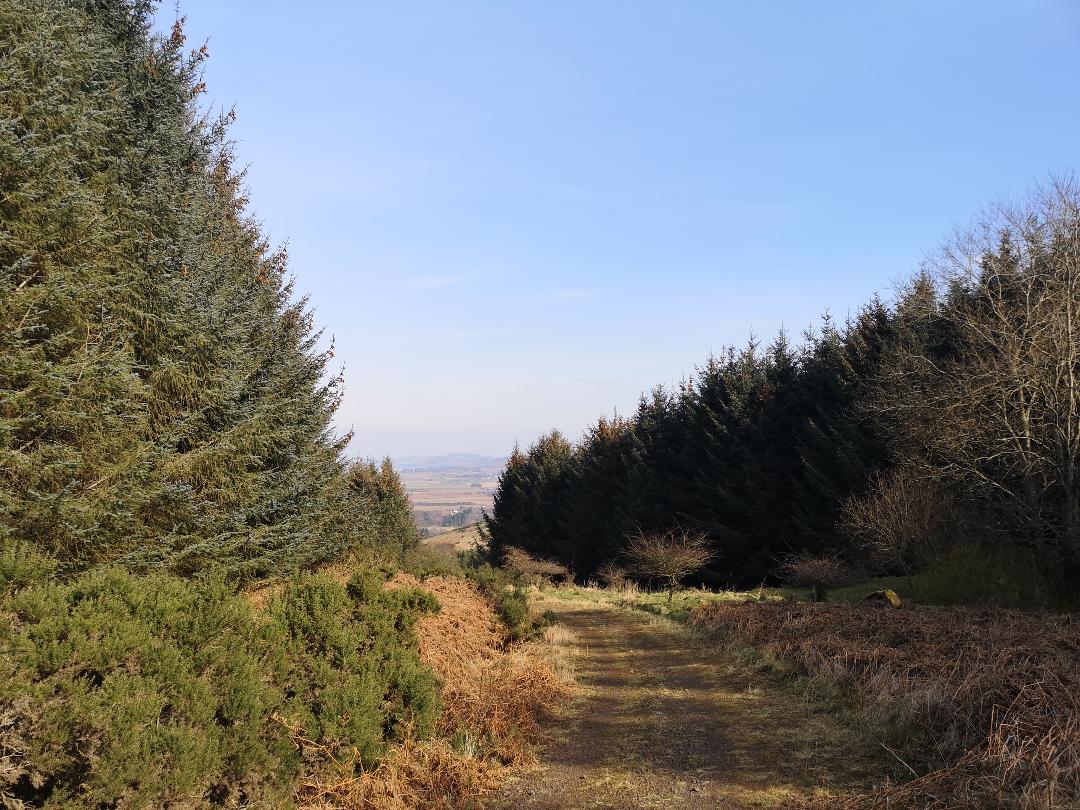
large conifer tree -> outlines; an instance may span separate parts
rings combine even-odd
[[[305,301],[294,296],[283,251],[274,251],[246,208],[242,174],[234,169],[225,118],[204,117],[197,106],[203,50],[187,50],[179,23],[166,38],[151,35],[152,4],[141,0],[99,0],[83,2],[0,0],[0,525],[5,542],[28,543],[74,567],[119,560],[136,567],[167,566],[184,573],[219,564],[242,577],[314,564],[372,539],[371,503],[345,481],[340,456],[344,442],[331,434],[330,420],[340,396],[341,377],[327,377],[328,354],[320,352]]]

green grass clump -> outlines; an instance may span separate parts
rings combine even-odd
[[[410,729],[421,735],[431,731],[437,711],[436,680],[419,662],[412,627],[418,614],[436,607],[431,596],[409,591],[385,592],[375,574],[358,576],[344,588],[325,577],[310,574],[291,581],[262,614],[220,578],[186,581],[161,574],[141,577],[115,569],[88,572],[70,583],[39,583],[0,599],[0,763],[0,805],[63,808],[139,807],[288,806],[299,776],[373,763],[388,743]]]

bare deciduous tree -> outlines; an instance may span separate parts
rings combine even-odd
[[[660,533],[639,533],[631,537],[625,555],[634,571],[643,576],[656,578],[667,582],[669,604],[681,580],[687,576],[700,570],[716,556],[706,536],[699,532],[688,532],[680,530],[671,530]]]
[[[1021,207],[996,207],[971,229],[955,237],[927,267],[917,283],[933,291],[905,296],[911,314],[948,332],[950,352],[936,352],[934,346],[918,345],[901,352],[891,376],[883,381],[878,406],[901,426],[901,441],[965,488],[980,491],[1011,511],[1032,543],[1051,542],[1073,560],[1080,559],[1080,188],[1069,178],[1039,189]]]
[[[870,563],[881,573],[911,575],[922,569],[936,556],[964,540],[969,530],[968,510],[941,484],[940,475],[929,465],[910,462],[897,466],[886,474],[874,476],[869,491],[846,502],[841,513],[840,528],[865,554]]]

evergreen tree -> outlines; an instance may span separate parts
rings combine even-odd
[[[875,298],[840,332],[827,314],[820,332],[812,341],[802,368],[800,387],[801,420],[794,437],[800,468],[795,482],[793,520],[799,547],[791,550],[817,554],[838,552],[843,542],[836,531],[841,507],[848,498],[862,493],[875,470],[885,465],[887,458],[878,420],[857,411],[870,380],[878,373],[884,347],[891,339],[893,320],[885,305]]]
[[[354,462],[348,469],[347,478],[350,486],[364,498],[369,512],[375,515],[375,531],[380,540],[380,551],[396,555],[416,547],[420,542],[420,535],[413,518],[409,496],[398,474],[388,457],[378,464],[371,460]]]
[[[555,513],[559,521],[559,538],[565,545],[558,558],[584,578],[592,576],[603,563],[619,556],[625,547],[627,535],[635,528],[630,475],[638,460],[639,452],[632,422],[616,417],[612,419],[601,419],[586,434],[572,456],[562,483],[564,494]]]
[[[219,564],[241,578],[313,565],[377,539],[367,500],[346,482],[341,454],[348,437],[334,437],[330,421],[341,395],[341,377],[327,374],[331,352],[321,352],[305,299],[295,297],[284,250],[273,250],[246,207],[243,172],[236,172],[227,132],[231,116],[208,118],[197,107],[205,49],[187,50],[179,23],[167,37],[151,35],[152,3],[137,0],[80,2],[0,0],[0,405],[0,538],[37,547],[71,569],[116,560],[138,568],[165,566],[185,574]]]
[[[573,548],[567,535],[563,534],[559,505],[566,486],[566,479],[573,450],[569,442],[556,430],[540,438],[525,454],[516,448],[500,478],[491,516],[486,517],[492,552],[499,558],[507,548],[516,547],[529,552],[556,559],[571,567],[574,562]]]

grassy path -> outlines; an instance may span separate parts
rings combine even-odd
[[[811,713],[801,698],[708,648],[680,626],[593,600],[569,599],[545,595],[537,607],[553,611],[566,637],[580,692],[536,771],[511,781],[486,804],[492,810],[599,808],[748,808],[784,806],[814,795],[838,793],[865,785],[883,770],[879,758],[832,718]]]

